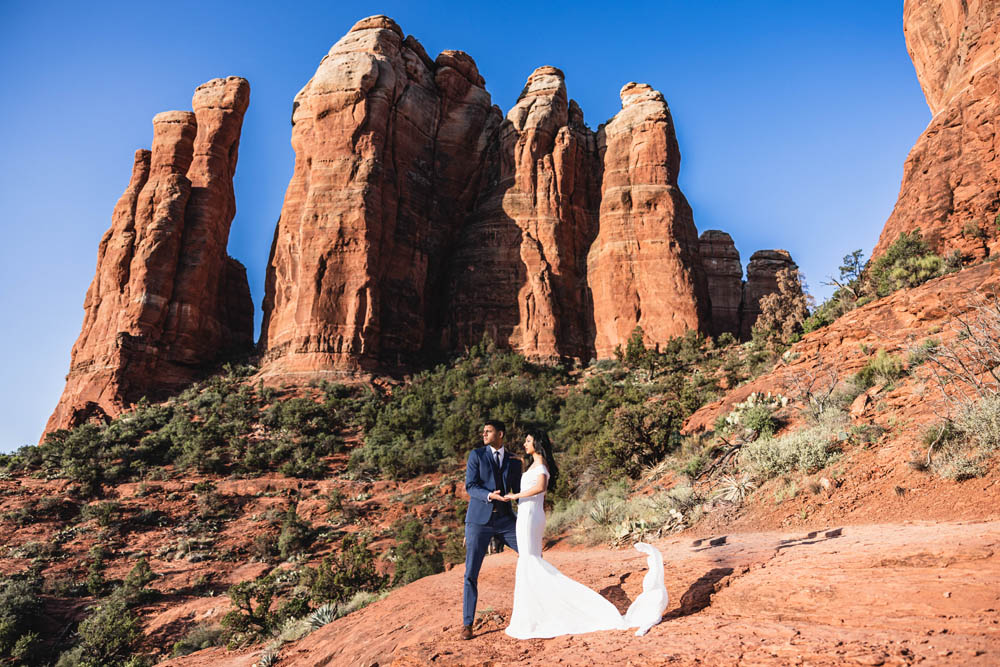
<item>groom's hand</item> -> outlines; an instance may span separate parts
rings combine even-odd
[[[488,501],[503,501],[507,500],[501,493],[498,489],[497,491],[491,492],[488,496]]]

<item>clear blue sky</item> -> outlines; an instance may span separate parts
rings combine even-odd
[[[419,39],[432,57],[445,48],[465,50],[474,57],[496,104],[509,110],[533,68],[554,64],[566,73],[567,88],[594,129],[620,109],[618,91],[627,81],[647,82],[664,93],[673,113],[682,153],[681,186],[691,203],[699,231],[715,228],[731,233],[745,262],[757,248],[788,248],[819,299],[829,292],[820,283],[835,272],[842,256],[859,247],[869,253],[896,199],[905,157],[930,117],[903,42],[901,0],[776,1],[544,2],[519,3],[339,2],[63,2],[8,0],[0,4],[0,144],[3,148],[0,200],[5,208],[0,263],[0,309],[6,321],[0,332],[4,382],[0,386],[0,452],[36,441],[59,396],[83,315],[82,301],[95,269],[98,241],[110,224],[111,209],[127,184],[134,149],[150,146],[153,114],[167,109],[189,109],[193,88],[214,77],[239,74],[251,82],[251,100],[243,131],[236,180],[237,211],[228,251],[247,266],[259,325],[265,263],[293,163],[289,124],[292,100],[332,44],[360,18],[384,12]]]

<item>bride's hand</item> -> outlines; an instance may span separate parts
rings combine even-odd
[[[502,499],[509,502],[517,499],[517,498],[516,494],[511,493],[507,493]]]

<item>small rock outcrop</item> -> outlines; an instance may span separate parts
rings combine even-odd
[[[905,0],[903,13],[904,35],[919,80],[933,117],[906,159],[899,198],[872,254],[877,257],[902,233],[919,229],[932,248],[942,255],[958,251],[977,260],[987,256],[1000,245],[1000,230],[996,221],[1000,207],[1000,129],[996,120],[1000,111],[1000,0]]]
[[[752,255],[747,267],[747,278],[743,291],[743,298],[740,322],[740,338],[749,339],[752,335],[752,329],[760,313],[760,301],[764,296],[778,291],[777,274],[784,269],[798,269],[787,250],[776,250],[759,250]]]
[[[142,396],[153,398],[190,383],[227,354],[247,350],[252,344],[253,308],[244,267],[225,253],[235,209],[232,181],[235,169],[242,121],[249,102],[249,85],[243,78],[233,77],[211,80],[194,91],[193,112],[171,111],[155,115],[152,149],[136,152],[130,183],[114,209],[111,227],[100,241],[96,273],[85,298],[83,329],[73,348],[66,386],[45,431],[73,426],[88,419],[113,417]]]
[[[739,253],[732,238],[728,233],[717,230],[706,230],[699,238],[699,250],[706,277],[711,306],[709,334],[714,337],[726,332],[739,336],[742,298],[743,298],[743,270]]]

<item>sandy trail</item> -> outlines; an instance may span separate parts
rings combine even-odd
[[[361,611],[334,622],[282,650],[282,665],[550,664],[835,664],[896,665],[911,664],[1000,665],[1000,521],[824,526],[800,533],[741,533],[696,539],[682,536],[657,542],[664,555],[666,583],[672,599],[664,621],[642,638],[623,632],[605,632],[543,640],[515,641],[502,632],[510,613],[515,553],[487,557],[480,579],[480,616],[473,641],[459,640],[462,568],[416,582]],[[640,591],[645,557],[632,550],[591,549],[546,551],[546,558],[567,574],[596,588],[623,610]],[[240,655],[213,648],[169,664],[253,665],[260,652]]]

